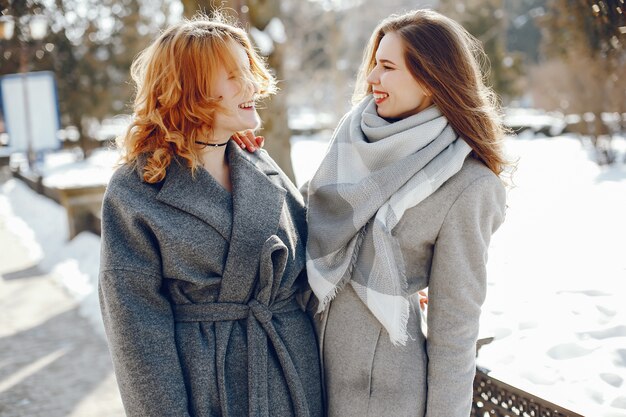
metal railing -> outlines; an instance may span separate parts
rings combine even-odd
[[[471,417],[585,417],[582,415],[569,410],[506,383],[488,375],[487,371],[477,368],[476,376],[474,382],[474,393]]]

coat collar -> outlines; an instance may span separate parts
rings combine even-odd
[[[160,191],[157,196],[158,200],[183,211],[191,214],[215,228],[226,240],[230,239],[232,220],[232,206],[231,195],[204,169],[198,168],[193,176],[185,158],[175,157],[168,166],[166,176]]]
[[[163,185],[157,196],[158,200],[195,216],[214,227],[230,244],[228,256],[223,274],[222,284],[219,299],[223,302],[245,302],[249,296],[259,267],[258,261],[262,246],[269,237],[276,233],[286,193],[284,188],[273,181],[278,175],[277,170],[258,154],[249,155],[231,141],[226,150],[229,161],[232,186],[232,196],[204,169],[198,169],[194,177],[183,159],[179,158],[174,159],[168,168]]]

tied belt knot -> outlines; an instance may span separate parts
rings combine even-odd
[[[292,312],[301,309],[294,297],[285,300],[276,302],[269,306],[255,299],[250,300],[247,304],[238,303],[220,302],[197,304],[182,304],[173,306],[174,317],[176,322],[215,322],[217,328],[224,332],[229,333],[234,321],[247,319],[249,412],[249,417],[269,417],[269,403],[267,374],[268,360],[268,342],[272,344],[290,391],[294,412],[297,417],[309,417],[309,412],[304,389],[290,354],[274,325],[273,320],[276,314]],[[226,346],[216,352],[217,369],[219,390],[221,399],[227,399],[224,382]],[[222,413],[224,417],[228,416],[228,410],[223,408]]]
[[[262,325],[267,325],[272,319],[273,315],[272,311],[263,304],[253,299],[248,304],[250,310],[258,322]]]

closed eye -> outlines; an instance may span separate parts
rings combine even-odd
[[[380,61],[376,60],[376,65],[382,66],[381,67],[385,70],[392,70],[396,69],[397,66],[391,61],[387,59],[381,59]]]
[[[252,76],[252,72],[250,68],[246,67],[242,68],[240,68],[234,71],[229,74],[229,79],[244,79]]]

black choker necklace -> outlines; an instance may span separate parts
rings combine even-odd
[[[205,147],[219,147],[227,145],[229,141],[227,141],[223,143],[211,143],[199,141],[195,141],[195,144],[202,145]]]

